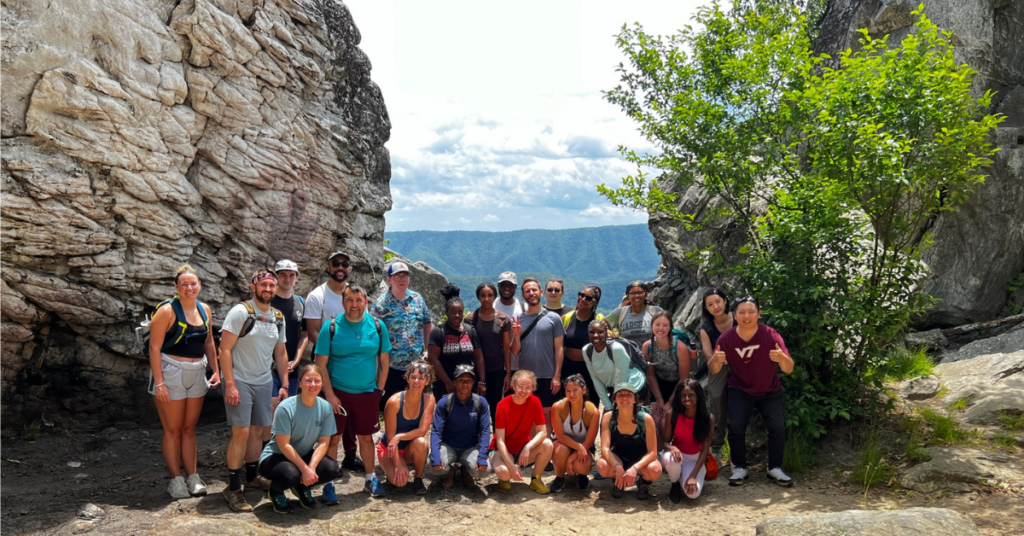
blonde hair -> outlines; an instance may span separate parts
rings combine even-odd
[[[532,384],[531,392],[536,390],[537,386],[537,379],[535,373],[530,370],[520,369],[513,374],[511,381],[514,386],[517,383],[519,379],[525,378],[529,380]]]
[[[187,264],[181,266],[177,269],[174,277],[175,285],[179,284],[180,275],[187,274],[196,275],[198,280],[198,275],[194,268]]]

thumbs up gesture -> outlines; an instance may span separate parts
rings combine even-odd
[[[778,343],[776,343],[775,348],[769,352],[769,356],[770,360],[777,363],[784,359],[785,355]]]
[[[712,357],[712,360],[716,361],[719,363],[724,363],[726,359],[726,355],[724,351],[722,351],[720,345],[716,347],[715,352]]]

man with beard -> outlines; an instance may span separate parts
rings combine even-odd
[[[515,294],[518,289],[517,281],[517,277],[514,272],[508,271],[499,275],[498,282],[498,289],[499,299],[494,303],[493,307],[499,311],[503,312],[513,320],[517,319],[523,312],[524,308],[521,302],[515,298]]]
[[[420,294],[409,289],[410,283],[410,271],[406,263],[395,261],[387,269],[387,281],[390,289],[377,298],[370,311],[377,318],[387,325],[392,347],[390,358],[390,371],[379,406],[380,411],[384,411],[384,405],[391,395],[405,390],[406,386],[404,375],[408,364],[414,360],[427,357],[425,344],[433,327],[430,312]]]
[[[518,370],[531,370],[537,376],[537,389],[535,393],[542,405],[549,434],[551,430],[551,407],[556,400],[561,389],[560,381],[563,358],[563,344],[565,332],[561,319],[557,314],[547,310],[541,306],[541,286],[535,278],[525,278],[522,287],[522,296],[528,308],[520,317],[519,324],[523,327],[518,336],[520,347]]]
[[[328,280],[315,288],[307,295],[304,316],[309,342],[315,349],[321,327],[337,317],[344,314],[343,299],[344,290],[349,286],[348,278],[351,268],[349,255],[342,251],[335,251],[328,256],[325,272],[328,276]],[[341,462],[341,468],[359,472],[363,470],[363,462],[358,458],[355,433],[350,429],[339,429],[342,439],[342,447],[345,455]],[[336,495],[333,483],[327,483],[324,488],[324,495],[326,502],[333,502]],[[337,452],[332,450],[329,454],[335,456]]]
[[[243,461],[245,466],[245,484],[247,488],[269,490],[269,481],[256,473],[264,429],[272,424],[272,406],[271,402],[273,386],[271,364],[275,362],[281,387],[276,395],[282,400],[288,396],[289,381],[287,372],[286,337],[283,314],[270,305],[277,289],[277,276],[271,271],[261,268],[252,275],[250,286],[255,299],[234,306],[227,314],[221,331],[220,357],[227,422],[231,429],[231,435],[227,449],[227,465],[229,472],[229,484],[223,493],[231,509],[240,512],[253,511],[243,495],[242,480]]]

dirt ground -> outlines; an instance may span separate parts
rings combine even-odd
[[[205,424],[199,428],[200,473],[208,483],[209,496],[172,502],[165,490],[169,480],[159,453],[160,429],[141,429],[129,422],[94,433],[70,433],[47,428],[35,441],[4,437],[0,465],[2,476],[0,523],[3,535],[140,534],[265,534],[328,535],[353,534],[482,534],[507,535],[560,534],[698,534],[750,535],[759,521],[772,517],[857,509],[881,510],[922,506],[951,508],[970,517],[985,535],[1024,534],[1024,500],[1016,492],[980,486],[970,493],[925,495],[891,488],[868,490],[844,482],[841,459],[851,457],[833,445],[821,448],[823,458],[810,474],[798,476],[794,487],[784,490],[763,478],[763,466],[752,465],[752,479],[742,487],[727,486],[728,467],[697,501],[675,505],[667,500],[669,484],[665,476],[652,487],[657,497],[645,502],[637,501],[633,489],[621,500],[611,498],[611,481],[595,481],[587,491],[578,490],[572,482],[561,495],[537,496],[523,484],[515,484],[511,493],[498,490],[493,476],[483,480],[479,489],[466,489],[459,483],[451,490],[434,489],[423,497],[388,486],[386,499],[372,499],[361,491],[363,476],[347,474],[337,482],[341,505],[306,511],[298,507],[289,515],[277,515],[256,491],[246,495],[255,508],[254,514],[231,513],[220,493],[226,482],[224,456],[228,429],[222,424]],[[92,523],[84,523],[77,512],[89,502],[103,509],[106,515]],[[753,447],[752,459],[764,456],[764,448]]]

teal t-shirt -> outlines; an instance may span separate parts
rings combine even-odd
[[[282,454],[277,442],[277,435],[284,435],[290,436],[289,444],[295,449],[300,456],[304,456],[313,450],[318,438],[336,435],[336,426],[334,416],[329,403],[324,399],[318,397],[311,408],[302,403],[300,396],[293,396],[284,400],[278,407],[274,416],[271,439],[260,455],[260,462],[273,454]]]
[[[378,346],[381,342],[378,336],[373,317],[364,313],[363,321],[354,323],[349,321],[342,315],[324,324],[321,328],[314,353],[328,356],[327,371],[333,388],[349,393],[359,393],[372,392],[376,387]],[[381,353],[389,353],[392,348],[385,322],[380,322],[382,341]],[[337,326],[333,342],[330,342],[329,327],[336,321]]]

